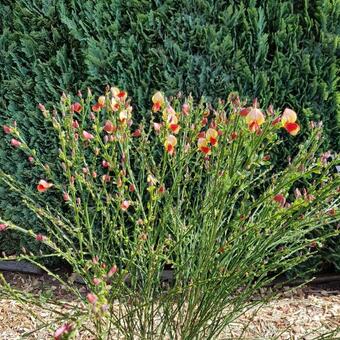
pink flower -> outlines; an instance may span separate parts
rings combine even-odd
[[[97,174],[94,170],[92,173],[92,177],[95,178],[97,177]]]
[[[53,184],[48,182],[44,180],[40,180],[37,186],[37,190],[40,192],[44,192],[46,191],[53,186]]]
[[[128,207],[129,209],[130,203],[128,200],[124,200],[121,204],[120,206],[123,211],[127,211]]]
[[[106,183],[110,182],[111,178],[109,175],[106,174],[102,176],[102,177],[103,182],[107,182]]]
[[[88,293],[86,297],[89,303],[94,305],[97,302],[98,298],[95,294],[91,293]]]
[[[10,134],[12,132],[12,128],[6,125],[3,125],[3,130],[5,134]]]
[[[93,280],[93,284],[96,286],[100,284],[101,280],[98,278],[94,278]]]
[[[94,137],[92,134],[84,130],[82,134],[84,139],[89,140],[93,139]]]
[[[45,238],[46,237],[41,234],[36,234],[35,239],[38,241],[43,241]]]
[[[100,257],[97,256],[93,257],[92,262],[94,264],[98,264],[99,262],[99,258]]]
[[[85,175],[89,173],[89,169],[87,167],[83,167],[82,170],[83,174],[85,174]]]
[[[28,159],[29,163],[33,164],[34,163],[34,159],[33,156],[29,156]]]
[[[63,196],[64,201],[69,201],[70,199],[70,197],[68,193],[66,191],[65,193],[64,191]]]
[[[72,125],[72,127],[76,129],[79,128],[79,124],[77,120],[73,120]]]
[[[13,138],[12,140],[11,138],[11,144],[12,146],[18,148],[16,147],[20,147],[22,143],[19,141]]]
[[[130,192],[134,192],[135,190],[135,186],[132,184],[129,185],[129,190]]]
[[[60,340],[64,337],[62,336],[65,335],[71,332],[72,331],[72,327],[71,325],[66,323],[57,329],[54,334],[54,340]]]
[[[105,160],[103,160],[102,163],[103,168],[108,168],[109,166],[109,162],[108,162]]]
[[[7,227],[8,226],[4,224],[0,224],[0,232],[5,231]]]
[[[185,103],[182,105],[182,111],[183,115],[188,115],[190,110],[190,108],[189,104]]]
[[[117,272],[117,268],[114,264],[114,266],[112,266],[107,275],[107,277],[111,277]]]
[[[156,122],[153,124],[154,128],[154,129],[156,133],[160,132],[161,128],[162,125],[160,123],[156,123]]]
[[[41,103],[40,104],[39,102],[38,107],[42,112],[46,111],[46,110],[45,106]]]

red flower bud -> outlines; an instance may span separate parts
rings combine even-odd
[[[285,197],[281,194],[278,194],[274,196],[274,201],[280,204],[281,208],[282,207],[285,205],[286,201]]]
[[[133,137],[140,137],[141,135],[141,130],[140,129],[136,129],[132,134]]]
[[[201,125],[203,126],[207,125],[208,122],[208,118],[204,117],[201,121]]]
[[[36,234],[35,239],[38,241],[43,241],[45,238],[46,237],[41,234]]]
[[[4,125],[3,128],[4,133],[6,134],[10,134],[12,132],[12,128],[6,125]]]
[[[97,302],[98,298],[95,294],[91,293],[88,293],[86,297],[89,303],[94,305]]]
[[[94,138],[94,136],[90,133],[84,130],[82,134],[84,139],[86,140],[90,140]]]
[[[54,340],[61,340],[65,337],[63,336],[68,334],[72,331],[72,327],[71,325],[66,323],[57,329],[54,334]]]
[[[107,275],[107,277],[111,277],[117,272],[117,268],[114,264],[114,266],[112,266]]]
[[[236,140],[238,135],[237,132],[235,132],[235,131],[231,133],[231,140]]]
[[[93,280],[93,284],[97,286],[98,285],[100,284],[101,280],[98,278],[94,278]]]
[[[244,117],[248,115],[251,110],[251,108],[242,108],[240,111],[240,115]]]
[[[182,105],[182,111],[183,115],[188,115],[190,110],[190,108],[189,104],[185,103]]]
[[[46,109],[44,105],[40,103],[39,102],[38,107],[42,112],[46,111]]]
[[[4,224],[0,224],[0,232],[5,231],[7,227],[8,226]]]
[[[64,201],[69,201],[70,199],[70,197],[68,193],[66,191],[65,193],[64,191],[63,196]]]
[[[72,125],[72,127],[76,129],[77,128],[79,128],[79,124],[77,120],[73,120]]]
[[[11,138],[11,145],[16,148],[20,147],[22,143],[19,141],[13,138],[12,140]]]

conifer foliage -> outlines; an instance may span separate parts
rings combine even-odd
[[[203,95],[212,101],[225,97],[231,90],[239,89],[242,96],[258,97],[264,107],[270,103],[281,109],[287,106],[294,107],[299,113],[302,125],[306,127],[311,120],[322,120],[325,127],[324,149],[338,150],[340,142],[339,130],[339,100],[337,96],[338,68],[336,56],[338,23],[340,19],[340,3],[336,0],[312,0],[302,1],[266,0],[262,1],[248,0],[184,0],[180,1],[118,0],[79,1],[75,0],[3,0],[0,5],[1,28],[0,39],[0,123],[20,121],[35,148],[50,155],[52,161],[58,151],[52,149],[52,137],[37,107],[38,102],[51,103],[58,99],[62,91],[75,92],[95,83],[99,91],[109,83],[125,88],[134,98],[137,110],[143,115],[149,107],[149,97],[157,90],[163,90],[168,95],[191,92],[195,99]],[[0,201],[0,208],[7,216],[14,214],[17,221],[34,221],[27,211],[18,206],[16,198],[6,193],[0,187],[0,195],[5,198]],[[0,149],[0,165],[7,173],[19,157],[5,144]],[[29,163],[18,167],[15,175],[30,184],[32,176]]]

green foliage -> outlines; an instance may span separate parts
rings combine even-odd
[[[95,83],[101,91],[107,84],[116,84],[127,89],[134,96],[136,108],[140,111],[150,107],[149,97],[155,90],[166,89],[166,95],[173,95],[179,92],[191,93],[195,99],[203,95],[212,100],[223,98],[234,88],[238,88],[243,96],[258,97],[262,105],[274,104],[278,108],[289,106],[297,111],[305,132],[310,120],[322,120],[325,127],[324,149],[338,150],[340,142],[339,94],[337,94],[338,77],[336,53],[339,48],[340,1],[336,0],[311,0],[298,2],[278,0],[257,1],[253,0],[225,1],[195,0],[173,1],[122,0],[92,1],[62,0],[58,1],[28,0],[4,0],[0,5],[1,26],[0,47],[0,122],[17,120],[36,148],[50,155],[51,160],[56,156],[52,136],[36,108],[38,102],[53,103],[63,91],[74,92]],[[18,206],[15,198],[0,188],[0,193],[5,199],[0,202],[0,210],[21,220],[37,223],[26,210]],[[6,145],[2,145],[0,152],[0,167],[9,172],[19,159]],[[286,147],[276,159],[278,165],[292,153],[296,152],[295,143],[286,143]],[[26,165],[22,165],[14,171],[17,178],[32,184]],[[298,139],[299,143],[306,137],[304,131]]]
[[[279,124],[279,112],[264,116],[259,107],[252,106],[245,117],[241,102],[236,94],[229,95],[229,103],[220,102],[214,109],[203,98],[196,106],[190,98],[165,99],[160,91],[153,96],[153,113],[141,120],[133,110],[126,92],[113,87],[97,99],[89,91],[87,97],[74,99],[64,95],[57,110],[49,110],[41,106],[42,115],[54,131],[59,156],[52,161],[46,161],[23,135],[19,125],[8,128],[6,139],[11,139],[15,151],[33,157],[32,169],[39,168],[41,176],[34,179],[39,185],[33,189],[0,170],[0,182],[11,192],[16,192],[24,204],[44,223],[45,229],[42,234],[32,225],[21,226],[0,216],[1,233],[17,232],[31,238],[38,246],[38,250],[30,254],[23,252],[18,258],[36,263],[47,254],[39,247],[44,244],[52,252],[47,256],[60,257],[71,265],[74,273],[82,277],[89,291],[85,298],[82,287],[76,286],[59,274],[55,274],[43,267],[73,294],[73,304],[61,301],[59,296],[42,296],[15,290],[0,275],[1,293],[15,299],[24,305],[28,302],[56,312],[54,321],[42,322],[37,328],[48,327],[66,333],[72,338],[81,338],[87,330],[97,339],[215,339],[242,313],[270,298],[258,293],[276,278],[313,256],[314,243],[324,243],[330,236],[339,235],[336,225],[340,222],[340,175],[333,172],[334,166],[339,160],[339,154],[326,161],[316,155],[321,141],[322,127],[311,128],[309,138],[298,147],[298,152],[281,172],[276,170],[270,160],[275,151],[287,140],[296,138],[285,131],[297,119],[293,111],[286,109]],[[46,199],[50,196],[64,201],[62,209]],[[162,280],[166,270],[171,270],[172,276],[170,283]],[[283,142],[278,137],[278,131],[285,133]],[[323,227],[329,225],[335,227],[325,231]]]

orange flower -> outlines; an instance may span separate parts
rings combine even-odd
[[[169,135],[166,139],[164,143],[165,150],[171,155],[173,155],[174,151],[175,151],[175,147],[177,143],[177,140],[175,136],[173,135]]]
[[[98,103],[94,104],[92,107],[92,111],[97,112],[99,112],[101,110],[102,106]]]
[[[107,120],[105,123],[104,127],[103,128],[104,131],[110,134],[116,131],[116,128],[110,120]]]
[[[127,92],[123,91],[119,91],[117,94],[117,98],[121,99],[119,100],[121,101],[125,101],[125,100],[127,97]]]
[[[153,105],[152,110],[153,112],[157,112],[160,111],[162,106],[164,105],[165,101],[162,93],[158,91],[158,92],[155,93],[152,98]]]
[[[296,123],[295,122],[293,123],[287,122],[284,126],[284,127],[288,133],[294,136],[297,135],[300,130],[300,126]]]
[[[82,109],[82,107],[80,103],[78,102],[77,102],[71,105],[71,111],[73,111],[79,113]]]
[[[206,138],[199,138],[198,141],[198,149],[203,153],[206,155],[210,155],[211,153],[211,149],[208,144],[208,142]]]
[[[285,125],[288,121],[288,123],[292,123],[296,122],[297,118],[296,112],[288,108],[286,108],[283,113],[281,119],[283,125]]]
[[[297,116],[296,112],[288,108],[286,108],[283,113],[281,119],[282,124],[288,133],[294,136],[297,135],[300,130],[300,126],[296,123],[297,117]]]
[[[37,186],[37,190],[40,192],[44,192],[46,191],[54,185],[52,183],[48,183],[48,182],[44,180],[40,180]]]
[[[217,146],[218,142],[217,141],[218,133],[215,129],[209,128],[206,133],[206,140],[213,146]]]
[[[126,100],[127,96],[127,92],[119,89],[120,88],[114,87],[111,88],[111,93],[115,99],[116,99],[121,102],[124,102]]]
[[[265,121],[264,115],[263,114],[260,110],[256,108],[252,108],[245,118],[249,128],[251,132],[257,131],[260,125],[262,125]]]
[[[181,127],[180,126],[178,123],[178,119],[175,111],[171,108],[169,109],[164,110],[163,114],[163,118],[166,122],[167,123],[167,127],[175,134],[179,134],[178,133]]]

